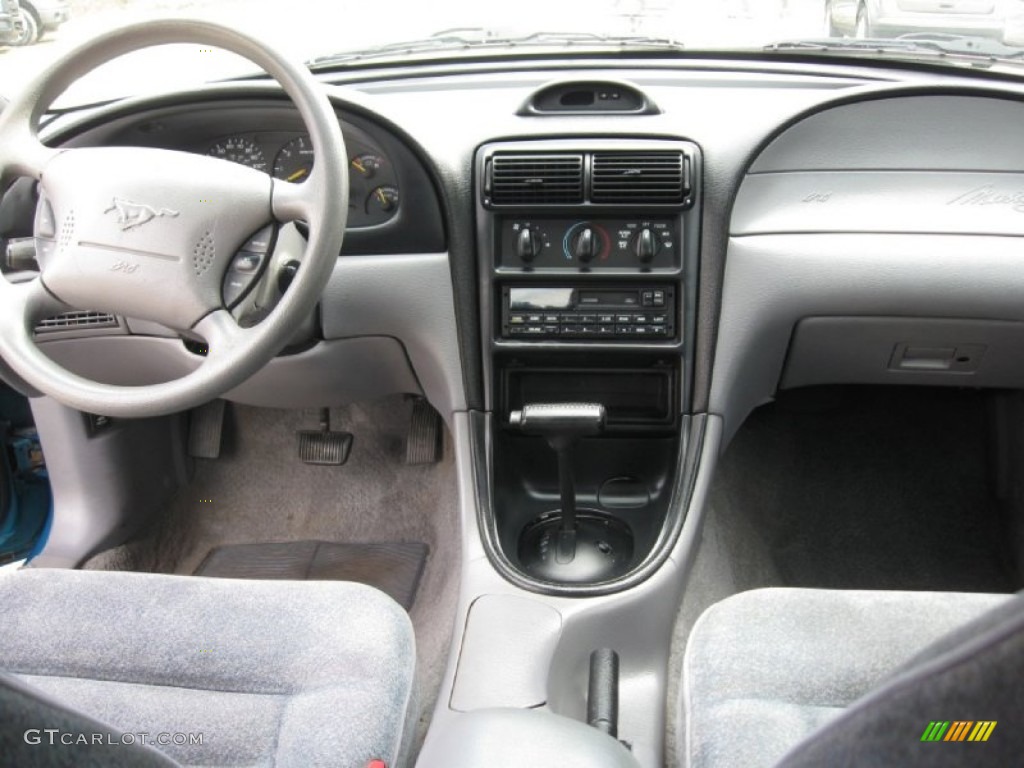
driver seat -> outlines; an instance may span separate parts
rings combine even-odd
[[[135,573],[24,568],[0,575],[0,723],[0,751],[7,764],[23,766],[82,765],[181,765],[368,766],[379,760],[388,768],[402,766],[413,731],[411,702],[415,662],[414,634],[408,617],[399,605],[376,589],[357,583],[258,581]]]

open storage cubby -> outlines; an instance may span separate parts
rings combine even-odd
[[[679,449],[678,363],[665,356],[629,356],[616,360],[592,355],[564,356],[557,358],[531,357],[528,363],[509,359],[500,370],[499,417],[493,443],[493,495],[496,537],[509,563],[527,572],[521,550],[525,530],[542,516],[557,513],[560,507],[559,478],[556,454],[543,437],[524,434],[509,423],[510,414],[530,403],[601,403],[607,410],[606,428],[600,435],[580,439],[574,446],[572,461],[577,505],[581,513],[592,511],[626,524],[632,533],[632,550],[618,575],[631,571],[651,553],[664,526],[673,489]]]

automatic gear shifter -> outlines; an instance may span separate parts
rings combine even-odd
[[[578,438],[600,434],[604,427],[606,410],[602,404],[578,403],[546,403],[528,405],[510,414],[510,425],[528,434],[543,436],[557,455],[561,509],[543,515],[525,527],[520,537],[519,558],[524,568],[536,576],[553,582],[590,583],[608,580],[624,572],[629,566],[633,550],[633,537],[629,526],[618,518],[595,510],[577,510],[573,465],[573,448]]]

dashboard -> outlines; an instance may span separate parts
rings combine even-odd
[[[731,433],[752,409],[782,386],[881,379],[1011,386],[1023,379],[992,327],[949,336],[941,322],[1020,322],[1022,313],[999,302],[1000,290],[973,294],[971,303],[956,302],[991,274],[1004,286],[1017,283],[997,254],[1019,234],[1014,182],[1024,166],[1018,143],[1022,89],[1015,83],[949,70],[804,59],[761,61],[723,58],[671,60],[590,59],[437,65],[333,74],[323,78],[346,138],[350,181],[348,230],[337,272],[319,309],[313,340],[391,337],[400,344],[400,377],[384,387],[437,393],[441,411],[499,408],[512,394],[506,368],[553,360],[580,368],[670,367],[670,422],[691,413],[722,413]],[[58,118],[47,131],[63,146],[132,145],[212,154],[299,184],[314,159],[297,113],[273,85],[249,81],[130,101]],[[647,152],[677,151],[683,180],[678,200],[596,199],[593,168],[624,148]],[[583,168],[579,200],[494,197],[499,164],[518,156],[548,163],[520,180],[536,188],[567,159]],[[890,364],[907,316],[936,321],[935,332],[911,347],[985,348],[976,370],[955,361],[951,370],[893,368]],[[624,87],[646,106],[638,112],[612,113],[558,106],[559,93]],[[0,214],[0,236],[25,237],[31,230],[31,190],[11,190]],[[119,334],[168,338],[172,333],[118,317],[114,327],[75,326],[75,338]],[[868,315],[884,325],[870,350],[857,323],[841,321]],[[953,253],[970,242],[974,264],[995,260],[1000,268],[979,274]],[[911,263],[918,250],[931,254],[928,264]],[[68,326],[51,338],[67,341]],[[274,402],[268,389],[255,401]]]

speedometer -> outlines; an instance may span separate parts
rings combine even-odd
[[[268,169],[265,157],[260,147],[254,141],[238,136],[233,136],[222,140],[211,146],[207,153],[210,156],[244,165],[266,173]]]

